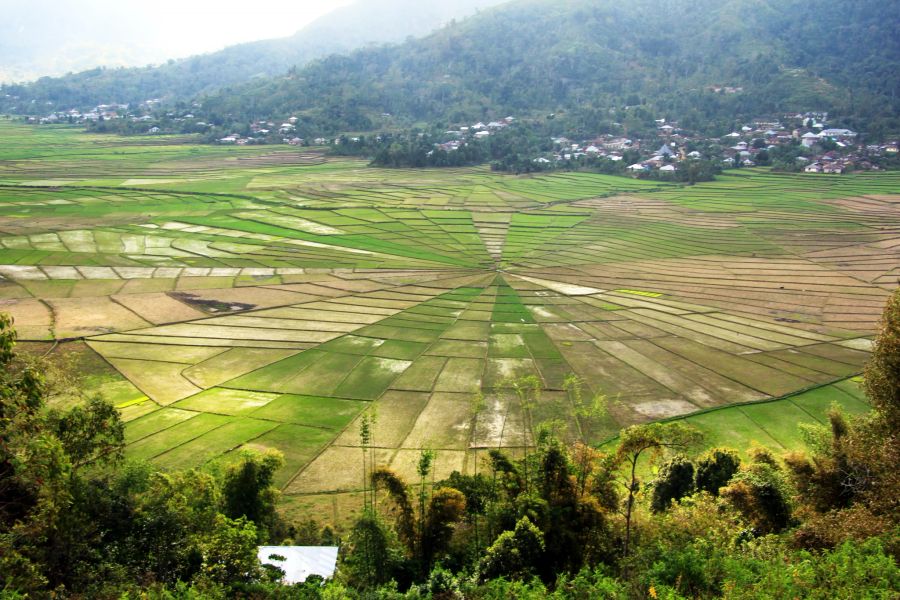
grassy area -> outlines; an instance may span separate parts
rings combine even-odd
[[[867,359],[878,315],[900,272],[900,175],[891,173],[832,176],[787,175],[754,168],[688,187],[585,173],[509,176],[482,169],[389,170],[288,147],[217,147],[197,145],[187,138],[89,136],[67,127],[31,127],[0,120],[0,309],[14,315],[21,338],[45,352],[58,340],[53,356],[79,354],[86,387],[110,397],[127,421],[128,453],[168,468],[219,464],[243,448],[278,448],[288,459],[278,477],[290,506],[318,505],[320,494],[354,494],[360,485],[358,423],[364,410],[374,410],[378,461],[413,477],[416,451],[425,446],[438,450],[441,469],[472,469],[478,448],[523,445],[523,411],[508,385],[516,377],[536,376],[542,387],[533,412],[534,423],[563,420],[569,434],[600,443],[629,424],[683,417],[707,432],[709,443],[744,448],[753,441],[780,451],[798,446],[797,423],[820,421],[832,399],[854,412],[866,407],[851,383],[830,383],[859,373]],[[585,398],[603,395],[611,409],[603,419],[578,415],[563,382],[573,373],[581,380]],[[824,383],[830,385],[784,400],[761,402]],[[481,412],[471,412],[476,393],[486,398]]]

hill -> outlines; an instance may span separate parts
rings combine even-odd
[[[821,110],[840,114],[849,127],[898,130],[900,42],[894,34],[900,19],[898,3],[840,0],[815,8],[797,0],[691,0],[618,2],[577,0],[519,0],[452,24],[427,37],[394,47],[367,48],[348,55],[333,55],[286,75],[224,90],[203,100],[210,120],[225,123],[302,111],[312,122],[331,124],[335,130],[361,130],[384,126],[381,115],[388,113],[409,123],[425,121],[456,121],[529,114],[564,113],[569,121],[595,131],[614,120],[636,128],[660,116],[678,117],[687,128],[727,130],[737,118],[791,110]],[[736,93],[713,92],[726,86]]]
[[[502,0],[460,0],[452,3],[424,2],[412,0],[377,0],[348,4],[318,19],[290,37],[234,45],[217,52],[171,61],[163,65],[134,68],[97,68],[60,77],[45,77],[29,84],[0,86],[0,109],[6,110],[50,103],[58,108],[89,107],[102,103],[136,103],[152,98],[189,99],[199,94],[212,92],[223,86],[244,83],[254,78],[281,75],[293,67],[336,52],[347,52],[367,45],[400,42],[408,37],[426,34],[456,18],[464,17]]]

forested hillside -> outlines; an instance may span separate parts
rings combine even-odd
[[[227,85],[240,84],[258,77],[281,75],[293,67],[333,53],[346,52],[371,44],[400,42],[410,36],[424,35],[455,18],[461,18],[503,0],[459,0],[451,3],[423,2],[408,0],[369,0],[350,4],[324,16],[287,38],[271,39],[231,46],[217,52],[171,61],[163,65],[137,68],[99,68],[55,78],[47,77],[26,85],[11,85],[0,87],[0,109],[9,110],[14,107],[27,112],[36,104],[45,110],[48,102],[55,108],[90,107],[103,103],[137,103],[151,98],[188,99],[202,93],[209,93]],[[264,30],[269,15],[251,26]]]
[[[225,90],[204,100],[205,109],[214,123],[301,112],[311,121],[331,124],[335,130],[363,130],[379,126],[384,112],[409,122],[443,120],[451,122],[538,113],[564,113],[571,122],[597,132],[609,120],[639,126],[655,115],[677,118],[685,128],[727,131],[735,119],[788,110],[823,110],[842,115],[846,126],[878,130],[898,128],[900,44],[895,34],[900,15],[898,3],[841,0],[814,7],[798,0],[671,1],[639,0],[627,3],[579,0],[519,0],[449,26],[424,39],[327,58],[288,75]],[[735,88],[734,93],[715,92],[712,88]]]

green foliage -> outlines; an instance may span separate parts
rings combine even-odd
[[[370,589],[385,584],[395,576],[402,561],[402,555],[398,550],[397,539],[390,530],[375,514],[366,512],[354,525],[351,531],[342,570],[344,575],[351,584],[362,589]]]
[[[783,471],[775,459],[768,451],[756,448],[753,453],[752,461],[735,474],[728,486],[720,490],[720,494],[740,512],[754,527],[756,534],[763,535],[782,532],[793,523],[791,498],[791,494]]]
[[[207,536],[199,546],[202,559],[198,578],[220,584],[231,584],[253,580],[259,578],[261,569],[257,556],[257,531],[253,524],[244,518],[233,520],[221,514],[217,514]]]
[[[274,450],[270,450],[263,454],[248,452],[242,453],[240,461],[228,466],[224,474],[222,487],[223,503],[223,514],[232,519],[245,518],[256,524],[261,542],[266,541],[268,534],[274,531],[279,524],[276,508],[279,494],[274,482],[275,474],[284,462],[283,454]]]
[[[652,489],[651,508],[656,512],[661,512],[667,509],[672,501],[677,501],[694,491],[694,464],[681,455],[674,457],[661,466],[658,475],[652,483]]]
[[[880,331],[875,341],[875,347],[871,359],[866,368],[864,379],[864,387],[873,407],[880,417],[887,431],[896,433],[900,428],[900,288],[890,296],[884,311]]]
[[[895,597],[900,581],[900,570],[893,558],[885,553],[883,543],[876,537],[862,543],[846,542],[833,551],[817,554],[806,552],[791,554],[782,549],[772,552],[770,548],[762,555],[750,558],[742,564],[733,564],[733,570],[725,584],[724,598],[732,600],[767,598],[804,598],[824,600],[834,598],[854,598],[887,599]]]
[[[623,546],[623,553],[626,560],[629,555],[632,532],[632,524],[636,498],[640,488],[640,481],[638,475],[638,462],[645,453],[649,453],[652,462],[666,451],[683,451],[698,443],[702,436],[699,431],[682,423],[676,422],[667,424],[657,423],[630,426],[621,432],[615,454],[617,462],[624,465],[627,470],[621,481],[627,493],[625,508],[626,531]]]
[[[544,556],[545,545],[543,533],[526,517],[522,517],[517,523],[514,530],[503,532],[486,551],[478,566],[479,577],[484,580],[500,577],[515,579],[529,579],[535,575],[540,568],[540,562]]]
[[[696,461],[695,487],[699,491],[704,491],[715,496],[719,495],[719,489],[727,484],[738,470],[741,462],[737,452],[727,449],[714,448],[710,450]]]

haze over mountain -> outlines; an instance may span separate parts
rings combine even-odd
[[[331,4],[340,6],[287,37],[275,38],[233,45],[216,52],[202,54],[156,66],[119,69],[93,69],[53,79],[46,78],[31,86],[27,96],[41,102],[80,105],[104,102],[134,102],[157,97],[188,97],[259,76],[282,74],[290,68],[336,52],[345,52],[367,45],[402,41],[408,37],[427,34],[444,24],[506,0],[457,0],[451,3],[432,0],[339,0]],[[0,27],[0,52],[6,63],[0,67],[0,80],[20,79],[31,70],[69,71],[85,65],[123,66],[158,61],[158,51],[149,48],[156,35],[172,39],[172,47],[179,47],[178,41],[210,26],[203,15],[188,11],[173,21],[192,23],[187,31],[170,25],[168,17],[125,18],[112,7],[109,12],[92,10],[93,3],[88,3],[83,10],[73,11],[72,20],[44,19],[30,11],[17,12]],[[263,0],[256,17],[242,27],[256,38],[262,38],[293,23],[290,11],[284,14],[264,10],[269,0]],[[48,4],[45,8],[52,14],[53,0],[36,0]],[[44,27],[39,36],[32,31]]]
[[[239,43],[290,35],[322,15],[353,1],[351,0],[259,0],[251,4],[230,0],[194,0],[186,3],[179,0],[156,0],[152,3],[135,0],[36,0],[29,2],[0,0],[4,17],[0,23],[0,81],[22,81],[98,67],[142,66],[216,50]]]

